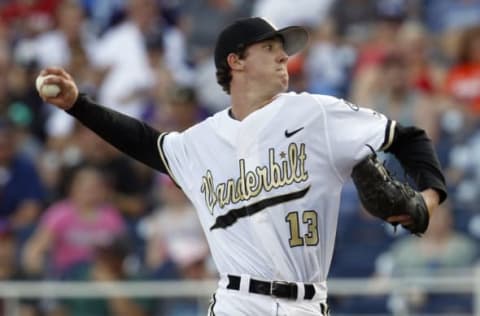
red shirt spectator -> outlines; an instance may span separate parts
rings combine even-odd
[[[456,101],[465,104],[473,113],[480,114],[480,26],[476,26],[466,31],[461,39],[457,63],[451,68],[447,74],[446,83],[446,92]]]
[[[38,14],[43,15],[47,15],[53,17],[55,11],[57,7],[61,0],[38,0],[34,1],[18,0],[10,1],[5,5],[0,8],[0,20],[4,21],[8,24],[16,20],[16,19],[23,18]]]

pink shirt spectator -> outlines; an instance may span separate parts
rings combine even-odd
[[[52,205],[46,212],[42,220],[42,225],[52,234],[54,242],[52,246],[52,254],[54,267],[56,271],[63,272],[74,264],[90,260],[95,246],[107,243],[115,236],[121,234],[125,229],[125,225],[122,218],[117,210],[113,207],[109,205],[105,205],[92,214],[91,218],[82,217],[71,202],[67,200],[63,200]]]

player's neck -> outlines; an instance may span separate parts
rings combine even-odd
[[[231,115],[236,119],[240,121],[244,119],[250,114],[259,109],[262,108],[270,103],[275,99],[277,95],[257,95],[250,93],[237,93],[234,91],[232,91],[231,96]]]

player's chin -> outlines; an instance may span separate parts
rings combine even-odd
[[[272,92],[275,94],[286,92],[288,89],[288,84],[287,84],[280,83],[272,87],[273,88]]]
[[[284,76],[280,78],[280,80],[279,84],[281,88],[282,91],[286,91],[288,88],[289,84],[289,80],[288,76]]]

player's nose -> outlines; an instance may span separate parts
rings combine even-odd
[[[289,57],[288,55],[282,47],[279,51],[278,57],[277,57],[279,62],[281,63],[285,63],[287,62]]]

